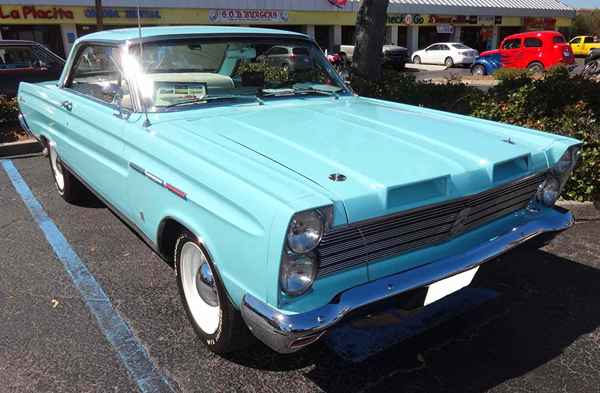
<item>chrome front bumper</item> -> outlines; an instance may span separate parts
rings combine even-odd
[[[423,266],[407,271],[373,281],[341,292],[328,304],[322,307],[305,313],[295,314],[286,314],[248,294],[244,296],[241,308],[242,317],[254,335],[272,349],[281,353],[292,353],[318,340],[326,331],[350,312],[360,308],[420,287],[424,287],[443,279],[473,268],[493,259],[520,245],[541,235],[561,232],[571,227],[574,222],[571,212],[554,209],[551,214],[544,214],[512,230],[462,254],[443,258]]]

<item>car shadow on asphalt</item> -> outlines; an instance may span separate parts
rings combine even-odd
[[[258,344],[243,353],[228,358],[232,361],[253,368],[275,371],[297,370],[326,392],[391,391],[435,392],[440,391],[483,391],[537,369],[558,357],[580,337],[596,330],[600,324],[600,270],[541,250],[518,249],[482,268],[471,287],[490,288],[499,293],[497,297],[467,312],[461,314],[358,363],[345,360],[321,342],[292,355],[278,355]]]

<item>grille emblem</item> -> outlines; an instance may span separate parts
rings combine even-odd
[[[451,236],[456,236],[463,232],[466,226],[467,220],[469,216],[471,210],[472,209],[467,207],[459,212],[455,221],[450,231]]]

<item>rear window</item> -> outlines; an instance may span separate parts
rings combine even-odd
[[[566,41],[564,37],[562,36],[557,36],[553,37],[553,42],[556,43],[565,43]]]
[[[543,44],[541,40],[537,38],[526,38],[525,41],[525,47],[530,48],[538,48],[543,46]]]
[[[309,52],[307,48],[293,48],[292,52],[293,52],[294,55],[303,55],[308,56],[309,54]]]

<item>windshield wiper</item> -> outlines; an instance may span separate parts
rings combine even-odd
[[[260,90],[259,92],[262,97],[274,96],[276,97],[281,96],[285,96],[307,94],[318,94],[335,97],[334,98],[339,100],[339,95],[337,91],[324,90],[313,87],[307,88],[286,88],[264,89]]]
[[[189,105],[199,103],[204,103],[208,102],[221,100],[248,99],[252,99],[256,101],[260,105],[264,105],[264,101],[256,95],[224,95],[220,96],[211,96],[199,97],[192,99],[181,101],[165,106],[167,109],[175,107]]]

